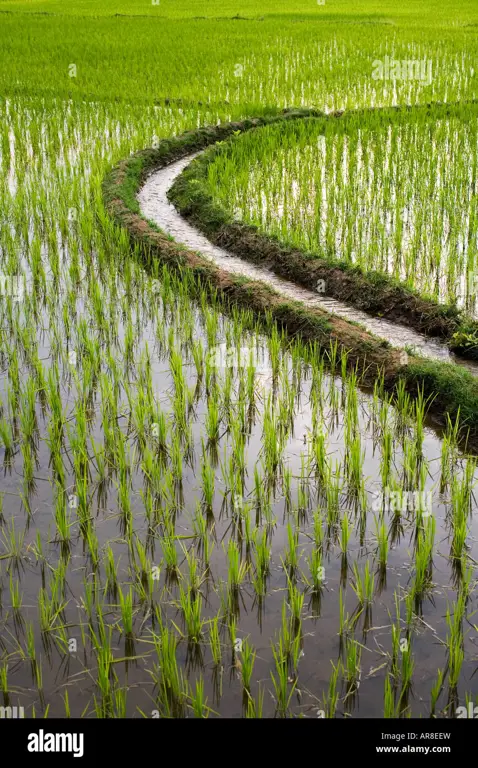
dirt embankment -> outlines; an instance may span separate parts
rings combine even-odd
[[[290,335],[313,341],[326,350],[336,342],[339,349],[347,351],[349,365],[359,367],[364,384],[372,384],[381,371],[384,375],[386,388],[392,389],[401,378],[413,395],[420,389],[431,400],[430,413],[437,424],[446,425],[448,413],[452,419],[459,413],[462,421],[469,431],[470,445],[478,446],[478,381],[466,371],[453,365],[406,356],[401,352],[352,323],[317,308],[307,309],[298,302],[288,301],[263,283],[232,275],[217,267],[205,258],[173,241],[141,217],[136,194],[149,173],[228,136],[239,130],[246,130],[280,119],[291,119],[320,113],[295,111],[282,115],[215,126],[188,132],[179,137],[164,140],[157,148],[140,151],[117,165],[106,177],[103,184],[103,195],[106,209],[116,222],[128,231],[132,246],[139,246],[147,270],[161,262],[174,269],[191,271],[199,288],[219,297],[226,312],[234,304],[253,311],[266,321],[272,320]],[[238,246],[255,251],[257,233],[250,233],[245,240],[242,228],[223,230],[220,226],[217,230],[218,242],[229,247],[228,237],[236,237]],[[297,251],[297,268],[305,280],[319,280],[320,265],[313,265],[313,276],[308,277],[309,261]],[[258,260],[264,263],[276,258],[284,264],[288,251],[275,243],[273,250],[266,251]],[[344,293],[351,290],[352,284],[331,268],[330,278]]]

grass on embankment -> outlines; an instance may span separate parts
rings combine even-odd
[[[290,334],[316,343],[326,350],[336,342],[339,349],[347,351],[349,366],[360,366],[363,384],[372,384],[378,375],[383,371],[386,387],[391,389],[403,378],[410,393],[415,395],[420,389],[431,402],[430,413],[438,424],[445,425],[448,413],[452,419],[460,412],[461,422],[469,430],[472,443],[478,442],[478,380],[465,370],[453,365],[424,360],[410,355],[403,365],[403,353],[354,324],[319,309],[307,309],[299,302],[287,301],[263,283],[232,275],[216,266],[207,259],[177,243],[141,217],[136,195],[149,173],[191,153],[230,136],[234,133],[281,119],[295,119],[311,112],[291,112],[281,116],[272,116],[190,131],[178,137],[162,141],[157,148],[142,150],[115,166],[107,175],[103,183],[103,195],[106,208],[116,223],[125,228],[129,234],[132,247],[139,247],[147,269],[155,275],[160,264],[166,264],[172,268],[191,271],[197,282],[198,289],[219,298],[225,311],[234,304],[251,309],[266,322],[271,320]]]

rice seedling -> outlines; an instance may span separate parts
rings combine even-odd
[[[4,549],[4,554],[0,555],[0,559],[11,559],[15,562],[21,560],[25,537],[25,531],[16,532],[14,518],[11,518],[10,523],[5,526],[4,527],[1,533]]]
[[[183,678],[177,660],[177,636],[166,627],[163,627],[158,635],[154,634],[153,638],[158,664],[151,673],[157,687],[159,702],[165,714],[169,714],[176,717],[181,716],[184,710]]]
[[[299,546],[299,533],[298,529],[294,530],[289,522],[287,525],[287,532],[288,548],[286,554],[285,565],[291,578],[296,572],[299,566],[300,554],[298,550]]]
[[[301,623],[302,611],[303,610],[304,596],[294,584],[289,579],[288,588],[288,595],[289,605],[295,633],[298,634]]]
[[[133,636],[133,596],[131,587],[125,596],[120,586],[118,586],[118,594],[121,613],[123,630],[127,638]]]
[[[22,595],[20,592],[20,585],[18,579],[14,584],[12,573],[10,572],[9,582],[10,594],[11,606],[13,611],[18,614],[21,612],[22,604]]]
[[[376,518],[376,528],[377,550],[377,558],[380,569],[386,570],[389,549],[388,534],[384,521]]]
[[[201,677],[196,681],[194,694],[191,694],[191,706],[196,718],[207,718],[209,714],[209,709],[207,706],[207,698],[204,694],[204,679]]]
[[[190,588],[185,592],[180,583],[179,588],[179,602],[182,612],[187,635],[189,642],[195,643],[199,643],[202,637],[202,630],[204,623],[202,616],[202,598],[200,594],[194,594]]]
[[[220,637],[219,626],[219,617],[217,616],[212,619],[210,623],[209,638],[211,653],[214,663],[215,664],[220,666],[222,658],[222,653]]]
[[[354,562],[353,569],[354,578],[351,585],[359,601],[359,606],[363,606],[372,602],[373,598],[375,578],[371,571],[368,559],[361,574],[357,564],[358,563]]]
[[[251,678],[253,672],[256,655],[256,652],[247,639],[242,642],[241,659],[241,672],[243,688],[245,692],[250,693]]]
[[[361,647],[355,639],[351,638],[347,638],[345,648],[345,662],[344,667],[347,683],[347,696],[352,695],[358,688],[360,684],[361,664]]]
[[[229,542],[227,550],[228,566],[228,583],[229,587],[232,592],[237,592],[244,580],[249,569],[248,564],[241,559],[241,555],[238,547],[235,541],[231,539]]]
[[[259,685],[257,700],[253,699],[250,693],[247,697],[247,704],[245,712],[245,717],[253,719],[260,719],[263,717],[264,701],[265,690]]]
[[[438,699],[443,688],[444,676],[444,672],[439,669],[437,675],[437,679],[431,690],[430,699],[430,717],[435,717],[436,707]]]
[[[289,686],[288,677],[288,671],[287,662],[283,652],[280,638],[277,645],[272,644],[272,652],[275,664],[276,675],[271,671],[271,677],[274,689],[277,711],[280,716],[285,717],[297,683],[297,678]]]

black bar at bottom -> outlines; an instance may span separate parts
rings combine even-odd
[[[0,719],[0,732],[3,758],[16,757],[34,765],[42,761],[79,764],[83,760],[95,766],[102,760],[123,763],[128,760],[164,758],[170,751],[183,761],[189,754],[197,759],[217,759],[216,749],[222,752],[227,745],[238,758],[256,759],[263,754],[272,758],[275,754],[284,761],[284,750],[305,754],[320,747],[324,754],[344,758],[385,758],[392,753],[407,756],[413,754],[434,757],[439,754],[455,759],[472,754],[478,730],[472,719],[429,720],[415,719],[393,720],[361,719],[277,719],[259,720],[215,719],[149,720],[137,718],[124,720],[48,719]]]

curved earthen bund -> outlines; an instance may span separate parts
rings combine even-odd
[[[200,253],[212,262],[232,274],[240,275],[263,282],[288,299],[299,301],[309,308],[320,308],[345,319],[359,324],[373,335],[387,341],[396,348],[409,348],[418,354],[430,359],[457,364],[469,370],[474,376],[478,376],[478,364],[458,358],[450,351],[446,344],[436,339],[432,339],[409,328],[370,315],[334,299],[325,297],[297,285],[278,276],[269,270],[254,265],[214,245],[197,229],[184,219],[168,199],[168,192],[176,179],[199,153],[194,153],[153,172],[147,179],[137,196],[142,216],[156,225],[164,232],[185,246]]]

